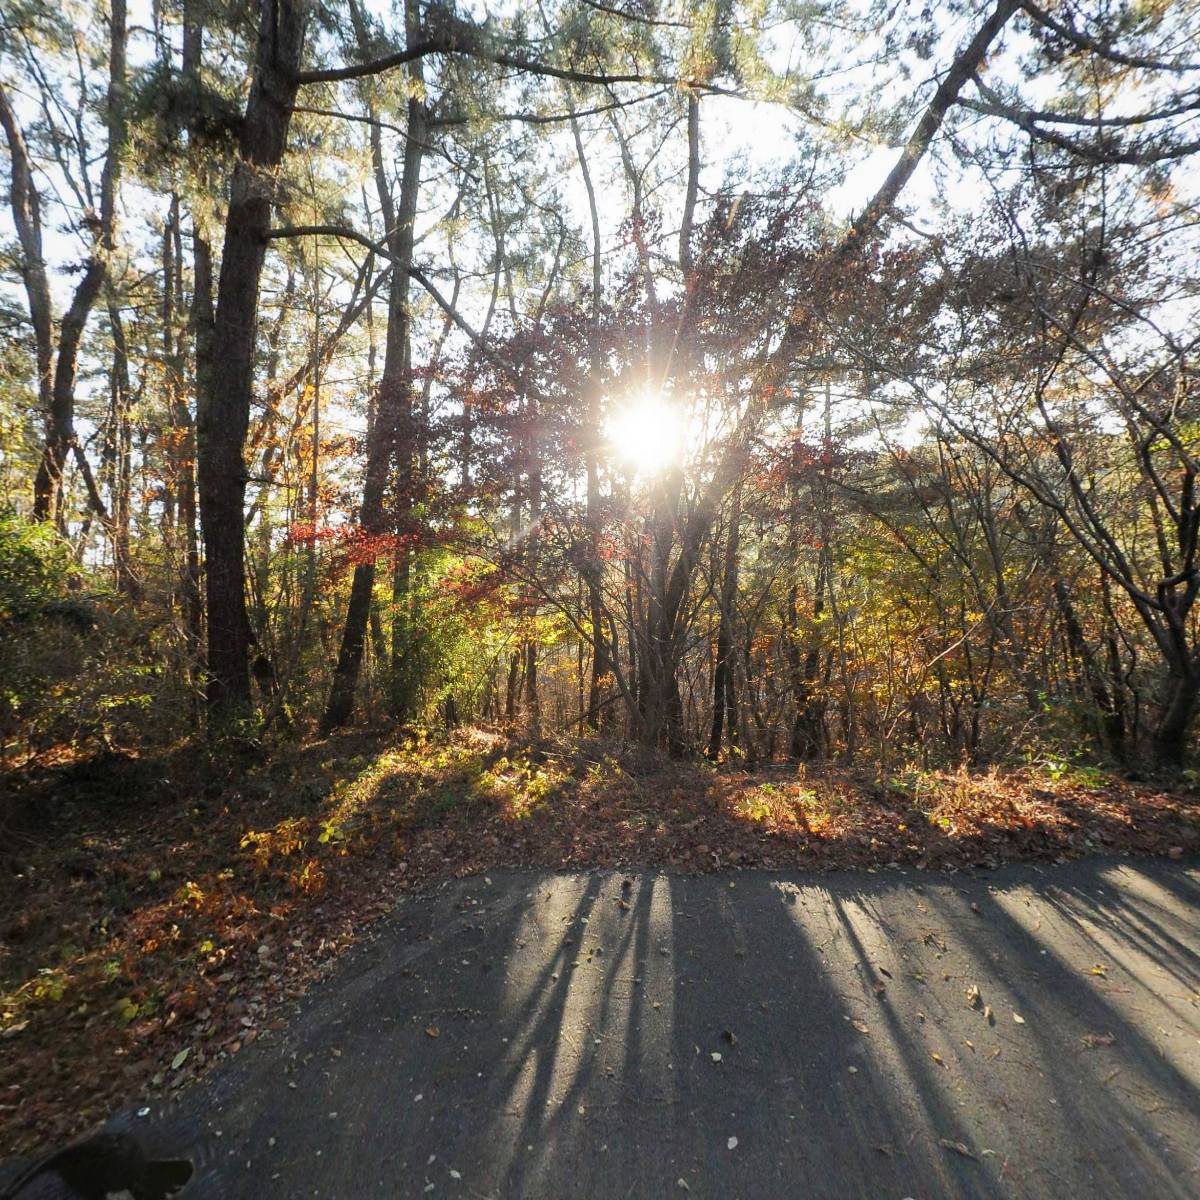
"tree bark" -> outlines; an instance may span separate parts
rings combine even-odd
[[[218,721],[248,715],[251,702],[249,655],[251,635],[245,601],[244,505],[247,476],[243,454],[248,427],[253,384],[258,292],[273,199],[274,174],[282,159],[296,90],[307,16],[307,0],[260,0],[260,19],[255,65],[231,185],[212,339],[222,352],[213,356],[207,387],[199,393],[196,429],[200,518],[206,557],[206,590],[208,625],[208,666],[207,695],[211,717]]]
[[[594,730],[611,722],[611,706],[604,704],[604,694],[612,669],[601,588],[603,565],[601,550],[602,522],[598,454],[601,435],[601,372],[600,319],[602,296],[602,252],[600,223],[596,194],[579,127],[568,93],[572,132],[588,202],[592,236],[591,338],[587,404],[587,426],[584,432],[584,449],[586,484],[587,561],[583,573],[586,590],[591,639],[592,661],[587,704],[587,725]]]
[[[132,402],[128,348],[122,317],[115,300],[110,298],[108,309],[113,342],[110,409],[112,461],[110,503],[108,527],[112,542],[117,588],[135,602],[140,598],[141,588],[132,566],[130,537],[131,446],[130,409]]]
[[[1184,667],[1172,670],[1166,679],[1164,708],[1159,723],[1154,732],[1154,745],[1155,759],[1159,766],[1169,769],[1179,769],[1185,765],[1190,744],[1190,729],[1200,704],[1200,672]]]
[[[414,232],[424,148],[426,115],[422,94],[419,58],[409,66],[414,89],[408,103],[405,147],[399,203],[394,212],[376,132],[373,151],[377,188],[388,231],[388,244],[392,262],[383,371],[376,399],[374,419],[368,433],[367,458],[359,520],[363,532],[374,538],[385,536],[393,526],[385,507],[388,478],[403,439],[411,438],[411,385],[409,363],[409,269],[412,263]],[[355,566],[339,654],[321,727],[327,731],[345,725],[351,717],[361,665],[376,571],[375,548],[369,546],[366,558]],[[413,0],[406,3],[406,35],[411,44],[419,34],[419,15]],[[397,670],[396,637],[404,632],[393,627],[393,675]]]
[[[1063,621],[1066,640],[1071,654],[1077,662],[1083,684],[1093,704],[1099,730],[1108,750],[1118,762],[1125,759],[1125,722],[1119,704],[1114,698],[1094,653],[1087,643],[1082,626],[1066,585],[1061,578],[1054,578],[1054,594]]]
[[[720,604],[719,624],[713,680],[713,716],[707,752],[707,757],[714,761],[719,757],[727,725],[731,742],[737,738],[737,700],[732,658],[734,614],[738,583],[738,558],[740,543],[741,503],[741,488],[739,484],[734,489],[729,533],[725,556]]]
[[[115,239],[116,197],[126,139],[125,101],[127,20],[125,0],[112,0],[110,7],[109,71],[105,108],[107,143],[100,181],[100,212],[94,215],[94,241],[82,276],[59,326],[57,356],[51,369],[53,350],[52,307],[42,248],[40,201],[27,148],[4,89],[0,87],[0,121],[8,141],[12,163],[11,210],[23,257],[22,269],[35,337],[39,399],[46,416],[46,439],[33,487],[35,520],[52,520],[64,530],[63,475],[68,459],[77,448],[74,421],[79,350],[87,321],[103,286]],[[89,480],[89,498],[95,507],[99,494]],[[101,503],[97,509],[107,525],[107,515]]]
[[[14,115],[5,89],[0,85],[0,124],[4,129],[10,152],[11,168],[10,195],[11,210],[21,252],[20,272],[23,278],[34,333],[39,405],[45,415],[49,418],[52,392],[53,338],[51,298],[43,251],[40,196],[34,182],[32,164],[22,131]]]

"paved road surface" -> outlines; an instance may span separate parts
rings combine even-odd
[[[1044,868],[1018,867],[974,878],[894,871],[805,875],[741,872],[701,877],[496,872],[450,885],[431,897],[409,899],[308,998],[286,1032],[243,1053],[230,1068],[138,1127],[199,1162],[187,1198],[546,1197],[892,1198],[1012,1197],[1162,1200],[1200,1197],[1200,871],[1195,864],[1091,861]]]

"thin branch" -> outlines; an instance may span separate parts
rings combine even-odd
[[[403,50],[367,62],[340,67],[299,71],[296,77],[300,85],[335,82],[381,74],[400,66],[436,54],[461,54],[498,66],[565,81],[606,86],[622,83],[677,86],[715,92],[721,90],[704,81],[680,79],[672,76],[648,75],[639,72],[623,73],[600,73],[546,63],[501,50],[493,50],[484,45],[477,30],[463,22],[456,22],[453,31],[436,35]]]
[[[626,109],[667,94],[672,88],[665,86],[628,100],[615,100],[610,103],[580,110],[573,114],[569,112],[545,114],[521,112],[487,113],[481,114],[486,120],[521,122],[536,125],[570,122],[573,115],[577,117],[596,115],[615,109]],[[473,118],[463,113],[430,119],[430,126],[445,127],[467,124]]]
[[[1020,8],[1038,24],[1050,30],[1079,48],[1087,50],[1115,63],[1139,69],[1168,71],[1174,73],[1183,73],[1200,70],[1200,64],[1169,62],[1126,54],[1104,45],[1097,41],[1056,20],[1032,0],[1019,0]]]
[[[972,81],[986,101],[994,107],[994,115],[1008,117],[1018,114],[1028,120],[1043,123],[1064,124],[1098,129],[1111,128],[1124,128],[1153,123],[1200,110],[1200,92],[1193,92],[1189,99],[1179,101],[1173,106],[1150,112],[1126,116],[1087,116],[1050,110],[1023,109],[1006,102],[998,92],[986,85],[976,72]],[[972,106],[977,111],[983,111],[982,107]]]

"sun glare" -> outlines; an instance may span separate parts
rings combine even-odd
[[[658,396],[644,395],[628,401],[614,412],[607,423],[606,432],[614,457],[636,474],[642,476],[656,475],[679,463],[684,453],[686,434],[686,417],[681,407]]]

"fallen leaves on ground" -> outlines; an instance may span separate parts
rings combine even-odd
[[[978,1157],[965,1143],[947,1138],[939,1138],[939,1145],[962,1156],[976,1161]]]
[[[181,1088],[252,1043],[282,1029],[288,1006],[405,893],[499,866],[544,868],[647,867],[699,874],[728,867],[960,869],[1022,859],[1058,860],[1098,851],[1182,855],[1200,850],[1200,804],[1195,799],[1096,775],[1052,779],[1036,768],[979,773],[922,771],[884,780],[835,767],[767,766],[758,771],[673,761],[636,747],[596,740],[529,745],[470,728],[443,742],[360,731],[249,758],[188,747],[157,757],[114,755],[6,778],[0,797],[8,834],[0,880],[0,1039],[0,1153],[34,1148],[90,1126],[131,1096]],[[621,911],[641,902],[623,885]],[[942,934],[929,933],[927,943],[945,952]]]

